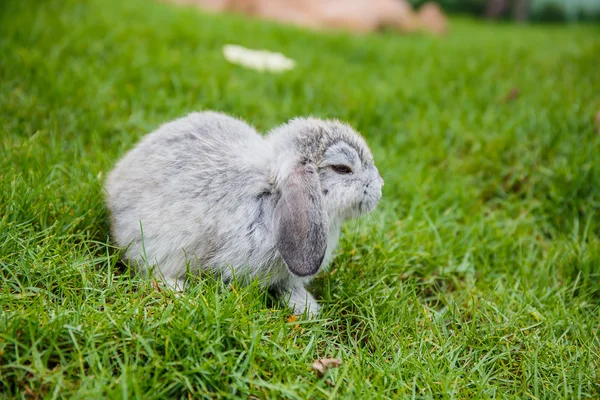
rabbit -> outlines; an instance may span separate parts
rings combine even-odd
[[[261,286],[279,294],[295,314],[318,315],[319,305],[304,287],[318,271],[327,267],[337,244],[342,223],[372,211],[381,199],[383,181],[376,167],[370,150],[362,137],[349,126],[335,120],[321,120],[313,118],[297,118],[273,129],[265,138],[245,122],[218,112],[206,111],[193,113],[165,124],[146,136],[116,164],[105,182],[106,203],[110,214],[112,238],[119,247],[125,248],[124,258],[143,273],[153,273],[165,284],[179,291],[184,289],[186,273],[212,273],[226,281],[235,277],[244,280],[258,279]]]

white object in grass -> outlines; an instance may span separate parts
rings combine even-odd
[[[234,64],[237,64],[252,69],[260,71],[281,72],[293,69],[296,64],[294,60],[288,58],[280,53],[271,52],[266,50],[255,50],[246,48],[242,46],[228,44],[223,47],[223,54],[226,60]]]

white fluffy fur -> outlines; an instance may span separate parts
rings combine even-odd
[[[304,287],[318,269],[327,266],[337,244],[341,225],[345,219],[358,216],[372,210],[380,199],[382,182],[365,141],[351,128],[339,122],[313,119],[296,119],[273,130],[265,139],[244,122],[216,112],[201,112],[167,123],[146,137],[120,160],[106,180],[106,199],[111,216],[113,240],[126,250],[124,257],[145,272],[151,270],[174,288],[183,288],[186,272],[212,272],[227,280],[235,276],[241,280],[257,279],[264,285],[278,290],[294,312],[318,313],[318,304]],[[352,174],[341,175],[331,168],[339,163],[352,167]],[[290,231],[304,237],[310,233],[310,243],[301,243],[285,234]],[[293,203],[297,197],[300,204],[276,206],[283,195]],[[313,249],[316,254],[323,248],[325,255],[311,255]]]

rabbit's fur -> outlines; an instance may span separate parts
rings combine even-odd
[[[167,123],[145,137],[118,162],[106,181],[106,200],[111,215],[113,240],[126,250],[124,257],[145,273],[153,265],[153,272],[173,287],[181,289],[187,272],[213,272],[226,280],[236,277],[245,280],[257,278],[262,285],[274,289],[284,296],[294,312],[316,314],[319,306],[304,287],[316,273],[327,265],[337,244],[341,225],[344,220],[366,213],[374,209],[381,196],[382,181],[366,142],[351,128],[337,121],[299,118],[274,129],[264,138],[244,122],[217,112],[201,112]],[[340,169],[339,164],[352,170]]]

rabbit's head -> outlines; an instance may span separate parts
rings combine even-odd
[[[327,245],[328,229],[333,224],[338,225],[343,221],[372,211],[380,200],[383,181],[374,163],[372,155],[363,138],[350,127],[337,121],[326,121],[315,119],[295,119],[276,129],[268,136],[277,156],[275,163],[275,187],[280,196],[275,209],[275,232],[278,249],[291,272],[298,276],[308,276],[317,272],[322,262]]]

